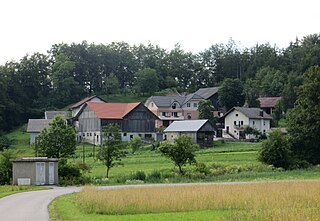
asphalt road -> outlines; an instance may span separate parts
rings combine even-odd
[[[54,187],[53,189],[28,192],[19,193],[8,196],[0,199],[0,221],[50,221],[48,210],[48,206],[53,199],[61,195],[68,194],[74,192],[80,191],[80,187]]]

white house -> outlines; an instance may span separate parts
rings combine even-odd
[[[247,139],[254,138],[254,135],[245,135],[244,130],[246,127],[250,127],[256,129],[265,135],[270,129],[270,124],[272,117],[260,108],[234,107],[228,111],[224,116],[225,122],[225,130],[224,132],[228,134],[237,139]]]

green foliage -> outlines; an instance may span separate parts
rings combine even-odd
[[[76,137],[74,129],[71,126],[67,125],[66,121],[59,116],[56,116],[50,124],[49,123],[50,127],[41,131],[40,135],[36,138],[35,145],[35,150],[38,155],[50,157],[55,158],[65,158],[69,157],[75,153],[76,145]]]
[[[158,79],[157,75],[156,70],[150,68],[146,68],[141,70],[140,70],[136,73],[135,78],[136,78],[135,83],[135,88],[136,92],[144,94],[151,94],[155,92],[159,89],[158,84]]]
[[[160,181],[162,177],[161,173],[159,171],[155,170],[151,172],[147,177],[147,181],[153,183],[160,182]]]
[[[1,151],[11,146],[11,142],[12,144],[11,140],[7,139],[9,138],[5,136],[0,136],[0,151]]]
[[[193,144],[191,138],[187,136],[180,136],[175,140],[174,144],[166,143],[161,144],[160,148],[160,152],[166,157],[172,160],[177,167],[178,165],[179,171],[182,175],[183,173],[182,167],[189,163],[189,164],[196,163],[195,155],[195,151],[199,149],[198,145]]]
[[[132,138],[128,143],[128,149],[129,147],[132,151],[132,153],[134,153],[140,149],[142,145],[142,141],[140,137],[138,136],[136,136]]]
[[[281,71],[274,68],[267,67],[263,67],[257,72],[256,77],[256,78],[261,89],[261,95],[265,96],[266,97],[270,97],[281,96],[282,92],[287,81],[287,77],[286,73],[282,72]]]
[[[213,116],[214,107],[213,107],[211,102],[207,100],[204,100],[199,102],[198,110],[199,112],[199,119],[208,119],[210,123],[211,123],[213,127],[216,127],[217,119]]]
[[[278,121],[279,123],[280,119],[284,118],[284,113],[283,115],[284,110],[283,105],[283,101],[280,100],[276,105],[273,111],[272,112],[272,118],[273,116],[272,122],[273,126],[277,127],[278,125]]]
[[[245,97],[243,91],[243,87],[242,82],[238,79],[225,79],[223,82],[219,91],[219,100],[221,105],[226,107],[227,111],[233,107],[238,106],[243,106],[243,105],[245,101]]]
[[[0,153],[0,185],[9,184],[12,178],[12,163],[10,160],[15,159],[17,154],[11,150],[7,149],[1,152]]]
[[[305,160],[312,164],[320,164],[320,150],[319,146],[320,142],[320,75],[320,67],[314,66],[309,69],[304,75],[304,81],[303,85],[299,87],[298,94],[298,98],[295,104],[295,106],[289,114],[288,121],[288,130],[290,137],[290,141],[292,146],[292,150],[296,157],[301,160]]]
[[[121,159],[127,155],[127,153],[124,149],[124,146],[121,140],[121,138],[120,129],[118,125],[109,124],[103,128],[103,134],[102,141],[103,139],[103,144],[100,149],[99,154],[99,159],[104,161],[104,163],[107,168],[106,176],[108,179],[110,169],[114,166],[116,162],[121,161]]]
[[[107,77],[105,79],[104,86],[104,90],[105,94],[109,95],[111,94],[115,94],[119,93],[119,88],[120,86],[118,78],[116,77],[114,73],[112,73]]]
[[[246,126],[244,129],[244,133],[247,135],[255,135],[257,137],[262,134],[260,132],[260,131],[256,129],[249,126]]]
[[[261,152],[260,150],[259,157],[258,157],[260,161],[264,163],[269,165],[273,165],[275,167],[280,167],[286,169],[290,168],[293,164],[293,160],[292,153],[290,149],[290,144],[286,136],[282,135],[280,131],[278,130],[274,130],[276,131],[271,132],[267,140],[263,142]]]
[[[244,85],[244,92],[246,101],[246,105],[249,107],[260,107],[260,103],[258,99],[260,94],[260,85],[258,81],[253,79],[247,79]]]
[[[136,180],[145,181],[146,179],[146,173],[145,175],[144,171],[139,171],[135,172],[134,174],[132,174],[130,178],[132,179],[130,180]]]

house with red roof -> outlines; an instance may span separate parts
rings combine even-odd
[[[86,102],[78,113],[74,119],[78,121],[78,138],[79,140],[97,145],[101,144],[102,128],[109,124],[118,124],[121,130],[121,136],[123,141],[128,141],[135,136],[139,136],[143,139],[156,139],[156,133],[155,122],[159,118],[154,114],[140,102],[134,103],[114,103],[92,102]]]
[[[280,101],[283,98],[281,97],[261,97],[256,100],[259,100],[260,104],[260,108],[264,110],[267,114],[272,114],[273,111],[275,107]]]
[[[72,116],[73,117],[75,117],[87,101],[88,102],[104,102],[102,103],[106,102],[105,100],[96,95],[92,95],[94,96],[87,97],[76,103],[71,106]]]

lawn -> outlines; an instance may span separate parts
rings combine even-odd
[[[183,186],[169,186],[138,188],[129,188],[102,190],[90,187],[86,187],[79,193],[67,196],[63,196],[55,200],[50,207],[50,211],[52,220],[155,220],[265,220],[317,220],[320,216],[320,181],[306,181],[290,181],[268,182],[195,185]]]
[[[0,184],[0,198],[17,193],[22,192],[33,191],[38,190],[40,190],[51,189],[47,187],[31,186],[11,186],[7,185],[1,186]]]

